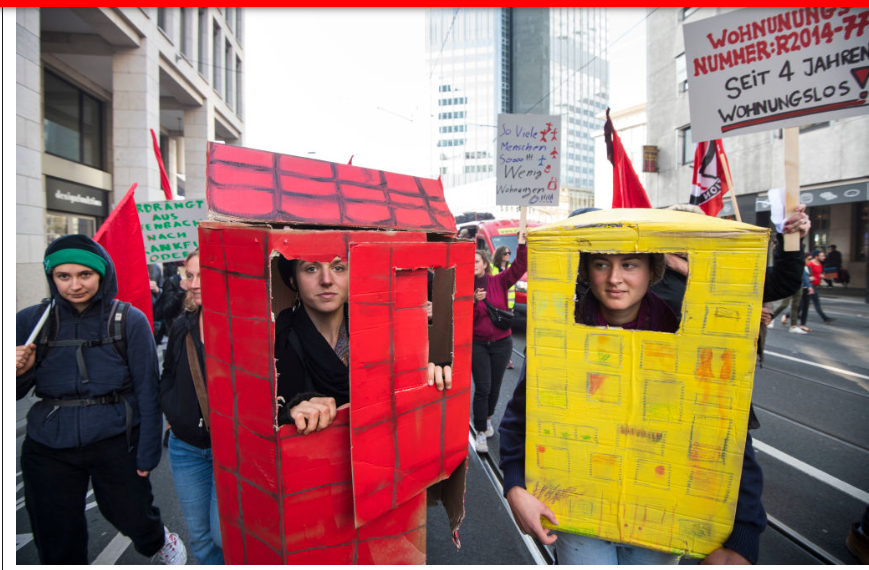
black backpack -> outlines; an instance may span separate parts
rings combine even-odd
[[[40,332],[38,337],[34,369],[38,367],[52,347],[73,346],[78,347],[77,354],[78,365],[84,384],[90,380],[83,358],[82,349],[109,344],[111,344],[115,352],[123,358],[128,365],[125,323],[132,303],[121,301],[117,299],[113,300],[106,326],[106,336],[99,339],[55,341],[59,328],[59,314],[53,306],[48,320]],[[42,314],[51,302],[51,299],[47,298],[42,300],[41,304]]]

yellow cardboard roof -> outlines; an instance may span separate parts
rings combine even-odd
[[[754,226],[690,213],[645,209],[621,209],[589,213],[529,231],[526,487],[553,510],[565,531],[700,557],[719,547],[731,532],[739,485],[756,355],[768,230]],[[579,252],[688,252],[690,266],[680,329],[675,334],[580,325],[574,322],[573,308]]]

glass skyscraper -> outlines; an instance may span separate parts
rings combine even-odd
[[[434,125],[432,135],[434,167],[447,188],[495,177],[498,166],[495,152],[497,115],[501,113],[562,115],[562,184],[570,190],[569,210],[593,204],[594,166],[592,132],[603,128],[603,122],[594,117],[606,108],[608,97],[607,8],[432,8],[426,14],[426,40]]]

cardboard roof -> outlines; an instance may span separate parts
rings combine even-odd
[[[445,201],[440,180],[412,176],[210,142],[208,146],[207,181],[206,192],[209,214],[211,219],[283,223],[294,225],[312,225],[411,230],[448,234],[456,233],[455,221]]]

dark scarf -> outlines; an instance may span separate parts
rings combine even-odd
[[[301,361],[305,371],[307,391],[335,398],[339,406],[349,401],[350,394],[349,371],[311,320],[302,304],[295,311],[289,310],[282,311],[275,324],[276,354],[294,350],[289,340],[290,330],[295,331],[304,355]],[[346,303],[344,307],[345,326],[349,326]]]
[[[656,294],[649,290],[642,299],[637,317],[631,322],[620,325],[619,328],[630,330],[643,330],[675,333],[678,329],[678,321],[672,309]],[[589,290],[578,303],[578,321],[589,326],[613,326],[606,322],[600,309],[599,301]]]

